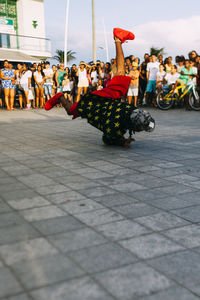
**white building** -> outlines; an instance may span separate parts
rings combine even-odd
[[[31,62],[44,59],[51,57],[51,41],[48,39],[46,39],[45,28],[44,5],[44,0],[0,0],[0,61],[7,59],[11,61],[29,61]]]

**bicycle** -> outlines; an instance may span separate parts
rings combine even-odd
[[[187,95],[189,95],[189,104],[192,109],[196,110],[200,110],[200,99],[199,95],[198,90],[194,81],[190,80],[186,85],[181,85],[177,86],[175,91],[174,92],[172,88],[169,92],[169,87],[163,87],[163,88],[158,94],[156,100],[156,102],[158,106],[161,110],[167,110],[169,109],[176,103],[180,105],[183,103],[183,98]]]

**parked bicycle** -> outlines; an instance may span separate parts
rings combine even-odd
[[[188,102],[191,108],[198,111],[200,110],[200,93],[194,81],[190,80],[186,85],[180,85],[176,87],[175,91],[174,92],[172,87],[171,91],[168,86],[164,86],[160,92],[158,94],[156,98],[156,102],[158,106],[161,110],[166,110],[170,109],[173,105],[177,104],[178,105],[182,105],[184,102],[185,95],[186,96],[190,97]]]

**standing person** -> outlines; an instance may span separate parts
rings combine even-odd
[[[159,89],[159,92],[162,88],[164,84],[165,80],[166,73],[164,68],[163,64],[160,64],[159,68],[159,72],[157,74],[156,87],[158,91]]]
[[[31,101],[29,99],[29,92],[31,89],[31,82],[32,72],[29,70],[28,69],[26,64],[23,64],[23,67],[20,80],[20,84],[23,89],[25,97],[25,106],[26,104],[25,110],[30,110],[31,108]]]
[[[50,109],[58,103],[61,102],[66,111],[69,115],[73,115],[73,118],[80,116],[87,119],[90,124],[103,132],[103,142],[108,145],[114,145],[121,146],[129,148],[132,140],[131,136],[133,132],[138,132],[143,130],[148,131],[152,131],[155,126],[155,122],[152,118],[149,113],[136,109],[133,104],[121,103],[121,97],[126,95],[131,79],[129,76],[125,76],[125,65],[123,52],[121,44],[127,40],[134,40],[134,35],[130,32],[117,28],[114,31],[114,37],[116,49],[117,75],[111,80],[107,88],[84,95],[79,102],[72,105],[69,101],[65,99],[61,92],[48,101],[45,106],[46,111]],[[124,136],[128,129],[130,136],[127,140]]]
[[[159,70],[159,66],[160,64],[161,63],[157,62],[157,58],[156,55],[152,55],[151,58],[152,58],[152,62],[149,62],[147,65],[147,80],[146,97],[146,105],[147,105],[151,104],[153,99],[155,95],[156,90],[156,86],[157,74]]]
[[[128,103],[131,104],[132,102],[133,96],[134,98],[134,106],[137,107],[137,101],[139,85],[139,71],[137,70],[138,66],[139,65],[135,62],[133,62],[132,65],[133,71],[132,69],[129,73],[130,78],[131,76],[131,81],[129,87],[127,95]]]
[[[125,65],[129,67],[129,71],[131,71],[132,67],[132,60],[131,56],[129,56],[125,58]],[[134,59],[135,59],[135,58],[134,57]]]
[[[64,80],[62,82],[62,90],[64,95],[67,100],[68,98],[70,102],[71,101],[71,97],[70,92],[71,94],[70,78],[69,79],[68,74],[65,74],[64,76]]]
[[[42,66],[41,64],[38,64],[37,71],[35,72],[34,73],[35,86],[36,96],[36,108],[38,108],[39,107],[39,103],[40,101],[40,108],[43,108],[44,106],[44,87],[45,75],[43,71]]]
[[[159,54],[161,55],[158,55],[158,60],[160,64],[164,65],[163,55]]]
[[[17,68],[14,73],[15,75],[16,92],[16,95],[18,95],[20,109],[23,109],[23,91],[20,86],[20,80],[22,73],[22,65],[23,64],[19,63],[17,64]]]
[[[57,70],[56,65],[52,65],[53,76],[53,80],[52,93],[53,97],[56,93],[57,89],[57,85],[55,77]]]
[[[78,83],[77,68],[76,64],[73,64],[71,68],[71,78],[73,82],[72,91],[71,89],[71,94],[73,98],[73,102],[75,102],[76,96],[77,87]]]
[[[52,97],[53,91],[52,92],[53,82],[53,71],[50,67],[50,63],[47,61],[45,64],[45,69],[43,71],[45,76],[44,85],[45,96],[47,97],[47,101],[48,100]]]
[[[166,61],[165,66],[166,73],[170,73],[171,71],[171,69],[173,65],[172,61],[172,57],[170,56],[169,56]]]
[[[111,59],[111,78],[112,78],[116,75],[117,71],[116,59]]]
[[[98,82],[99,74],[98,75],[98,70],[95,64],[93,64],[91,69],[90,70],[90,74],[92,89],[95,90],[97,86]]]
[[[1,74],[2,86],[4,92],[5,102],[7,110],[14,110],[14,106],[13,108],[14,103],[15,89],[15,83],[14,85],[15,80],[15,76],[14,71],[10,69],[9,63],[8,60],[4,60],[3,64],[4,68],[1,70]]]
[[[29,68],[29,69],[32,73],[31,80],[31,92],[29,92],[29,95],[32,96],[33,103],[33,107],[34,109],[36,104],[35,102],[36,98],[35,100],[35,85],[34,74],[36,70],[34,64],[32,64]],[[30,101],[30,98],[29,99]]]
[[[64,78],[64,74],[66,74],[66,71],[64,69],[64,65],[62,62],[59,66],[59,68],[56,72],[55,77],[57,88],[57,92],[62,92],[62,82]]]
[[[178,73],[181,73],[182,68],[185,66],[185,57],[183,56],[179,56],[179,58],[177,60],[177,69]]]
[[[76,102],[79,102],[81,95],[82,89],[83,91],[84,96],[87,92],[88,86],[89,86],[89,82],[87,74],[86,65],[83,61],[81,61],[76,75],[78,76],[78,82],[77,97]]]
[[[147,84],[147,65],[149,62],[149,55],[150,54],[146,53],[144,55],[144,60],[140,66],[139,71],[139,92],[140,92],[139,96],[140,100],[138,101],[140,101],[140,105],[144,104],[143,103],[144,95],[146,90]]]

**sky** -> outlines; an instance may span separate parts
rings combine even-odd
[[[109,58],[115,57],[115,50],[112,35],[113,28],[118,27],[130,30],[135,34],[135,40],[123,45],[125,56],[132,55],[142,58],[145,52],[149,52],[150,47],[165,48],[166,56],[187,55],[190,50],[195,50],[200,53],[200,0],[166,0],[168,1],[157,0],[94,0],[95,4],[96,47],[97,51],[97,58],[106,62],[105,39],[103,21],[104,20],[106,31],[106,37],[108,42]],[[92,50],[92,0],[70,0],[69,9],[68,40],[68,49],[75,52],[76,59],[68,64],[76,63],[77,65],[82,59],[86,62],[91,61],[93,57]],[[66,4],[67,0],[44,0],[45,10],[46,36],[51,39],[52,45],[52,54],[54,57],[56,49],[64,49],[65,20]]]

